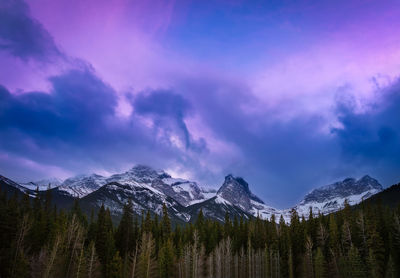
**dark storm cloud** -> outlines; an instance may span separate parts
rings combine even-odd
[[[5,0],[0,2],[0,50],[26,61],[34,60],[39,63],[47,62],[54,63],[56,58],[61,58],[68,62],[69,71],[49,78],[52,89],[48,92],[26,92],[17,95],[0,86],[0,149],[1,161],[9,161],[9,163],[1,163],[2,172],[16,172],[11,165],[21,163],[20,172],[32,173],[33,169],[25,169],[31,161],[40,165],[52,165],[74,172],[85,172],[95,169],[115,170],[136,163],[147,163],[156,167],[163,167],[183,161],[188,164],[193,164],[172,141],[173,136],[179,136],[184,143],[187,151],[200,153],[207,150],[204,138],[193,139],[184,120],[191,108],[188,102],[182,97],[172,92],[150,90],[133,101],[134,112],[129,119],[123,119],[116,116],[118,97],[113,88],[98,78],[88,63],[77,58],[69,58],[59,51],[52,37],[37,20],[31,17],[28,5],[22,0]],[[149,117],[155,122],[155,127],[147,127],[142,121],[141,116]]]
[[[92,164],[104,162],[104,158],[100,158],[102,151],[100,146],[104,147],[104,155],[109,150],[116,134],[113,127],[108,124],[108,119],[113,117],[114,109],[117,101],[115,92],[94,75],[90,70],[73,70],[62,75],[49,78],[53,88],[49,93],[37,92],[29,92],[19,95],[11,94],[4,87],[0,91],[1,106],[0,115],[0,149],[4,153],[28,159],[40,164],[55,165],[61,168],[65,167],[68,170],[84,169]]]
[[[354,164],[374,169],[382,178],[390,183],[394,183],[400,179],[399,171],[400,163],[400,80],[392,85],[379,91],[379,94],[382,99],[379,103],[374,105],[367,113],[355,113],[351,101],[343,102],[339,103],[338,108],[339,119],[343,126],[343,128],[332,130],[337,137],[341,147],[343,157],[348,161]]]
[[[170,140],[171,134],[181,134],[184,129],[183,137],[190,141],[190,151],[201,152],[206,149],[204,139],[192,140],[184,122],[184,117],[189,111],[189,104],[176,94],[154,91],[147,92],[144,97],[138,97],[135,102],[134,113],[128,118],[121,118],[116,115],[118,97],[115,91],[100,79],[96,75],[91,69],[85,68],[69,71],[63,74],[49,78],[52,88],[49,93],[39,92],[28,92],[16,95],[11,93],[4,87],[0,87],[0,154],[4,153],[18,157],[28,159],[40,164],[53,165],[76,173],[91,171],[91,169],[119,170],[123,167],[137,163],[146,163],[155,167],[165,167],[181,161],[194,165],[185,156],[182,149],[177,148]],[[155,127],[146,126],[140,119],[144,115],[151,117],[154,121],[158,121]],[[15,172],[6,165],[2,165],[2,171]],[[161,121],[159,117],[165,117],[172,120],[175,124],[168,121]]]
[[[73,70],[63,75],[50,78],[53,87],[50,93],[34,92],[17,95],[10,94],[5,88],[1,88],[0,92],[2,103],[2,108],[0,112],[0,128],[4,130],[8,128],[17,129],[25,132],[34,136],[66,138],[73,139],[82,135],[89,135],[99,127],[104,125],[106,117],[113,114],[116,103],[116,97],[114,91],[100,80],[88,70]]]
[[[56,56],[61,55],[53,40],[52,36],[45,30],[41,24],[30,16],[29,7],[24,1],[18,0],[2,0],[0,3],[0,49],[8,52],[14,56],[18,57],[24,60],[28,60],[31,58],[39,60],[42,62],[47,61]]]

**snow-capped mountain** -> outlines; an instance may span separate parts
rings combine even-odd
[[[5,187],[6,187],[7,191],[11,191],[10,190],[14,192],[17,191],[18,193],[18,191],[22,193],[27,193],[25,192],[31,191],[30,190],[22,186],[18,183],[1,175],[0,176],[0,184]]]
[[[312,207],[314,214],[319,212],[326,214],[337,211],[343,207],[346,199],[351,206],[359,203],[363,200],[381,191],[382,191],[382,185],[376,180],[367,175],[357,180],[353,178],[348,178],[338,182],[315,189],[305,196],[305,198],[295,208],[299,215],[308,216],[310,207]]]
[[[118,183],[124,185],[128,185],[131,187],[145,188],[158,193],[160,192],[175,199],[184,206],[203,201],[210,197],[210,192],[204,190],[194,182],[178,178],[173,178],[167,173],[161,170],[156,170],[150,167],[142,165],[138,165],[125,172],[106,177],[97,174],[87,175],[82,175],[67,179],[59,186],[59,190],[72,196],[81,198],[97,190],[101,187],[109,183]]]
[[[212,190],[205,190],[198,186],[197,183],[178,178],[174,178],[162,170],[156,170],[150,167],[142,165],[138,165],[125,172],[107,177],[94,174],[87,176],[78,176],[67,180],[57,189],[62,193],[81,198],[82,207],[89,209],[89,207],[97,209],[103,204],[111,210],[112,214],[117,215],[121,213],[123,205],[130,199],[133,201],[133,206],[136,214],[141,214],[143,210],[149,210],[154,213],[161,214],[162,203],[166,203],[171,215],[176,219],[183,221],[188,221],[191,217],[182,209],[195,203],[203,201],[215,195]]]
[[[131,200],[133,205],[134,212],[136,215],[140,215],[148,210],[152,213],[160,215],[162,211],[162,207],[165,202],[170,216],[174,219],[180,221],[186,222],[191,218],[183,211],[184,207],[174,199],[166,195],[159,191],[143,186],[138,186],[126,184],[122,184],[117,182],[111,182],[81,199],[81,206],[86,211],[93,209],[96,211],[103,205],[110,210],[111,214],[117,218],[121,215],[124,204]]]
[[[263,204],[263,201],[258,198],[258,197],[251,193],[248,183],[244,179],[240,177],[235,177],[231,175],[226,176],[223,184],[219,190],[218,189],[217,195],[228,201],[233,204],[238,206],[244,210],[247,211],[251,210],[252,206],[252,201],[254,201]]]
[[[143,165],[138,165],[123,173],[113,175],[106,180],[109,182],[117,182],[123,184],[130,184],[134,185],[141,184],[151,185],[153,181],[157,179],[161,179],[165,177],[171,177],[161,170],[156,170],[150,167]]]
[[[112,214],[117,217],[122,211],[122,207],[128,200],[132,200],[136,214],[141,214],[143,210],[149,210],[153,213],[160,214],[163,202],[167,205],[171,217],[178,221],[194,221],[201,209],[205,216],[222,221],[227,213],[232,217],[260,217],[269,220],[273,214],[278,222],[281,215],[289,222],[291,209],[276,209],[265,204],[262,200],[252,193],[247,182],[243,178],[230,175],[226,176],[222,186],[217,190],[200,186],[195,182],[173,177],[164,171],[141,165],[137,165],[126,172],[106,177],[97,174],[87,175],[82,175],[67,179],[60,185],[52,189],[53,200],[58,202],[59,207],[68,208],[76,197],[81,199],[81,205],[88,214],[93,209],[97,210],[103,204],[110,209]],[[308,193],[299,204],[293,207],[299,214],[308,217],[310,206],[315,214],[321,213],[326,214],[340,210],[344,205],[346,199],[350,205],[358,204],[363,200],[381,191],[382,187],[378,181],[368,176],[357,179],[351,178],[318,188]],[[25,184],[18,184],[0,175],[0,183],[10,192],[27,193],[34,198],[36,186],[40,185],[44,186],[49,181]],[[52,181],[54,185],[60,181]]]
[[[297,205],[294,208],[300,216],[304,215],[307,219],[310,207],[312,207],[314,215],[320,213],[324,214],[328,214],[342,209],[346,200],[351,206],[359,203],[363,200],[381,191],[382,187],[377,180],[368,176],[364,176],[358,180],[351,178],[318,188],[312,191]],[[209,200],[214,203],[213,211],[209,209],[210,206],[209,201],[204,203],[206,205],[205,209],[208,216],[220,219],[222,213],[215,214],[215,204],[220,204],[223,210],[228,211],[232,211],[232,207],[236,207],[247,214],[256,217],[258,216],[265,219],[270,219],[272,215],[275,215],[276,221],[279,221],[281,214],[286,222],[290,222],[290,214],[292,209],[276,209],[267,205],[250,191],[248,184],[243,178],[227,175],[224,182],[218,191],[216,197]]]
[[[245,211],[238,206],[235,205],[218,195],[202,202],[196,203],[192,205],[185,208],[186,214],[190,216],[189,221],[194,222],[201,211],[205,217],[220,221],[224,221],[226,214],[228,214],[230,218],[237,217],[251,218],[253,215]]]
[[[34,181],[22,183],[18,183],[22,186],[28,189],[32,190],[36,190],[38,187],[39,191],[41,191],[57,187],[61,185],[63,181],[57,178],[50,178],[48,179],[43,179],[38,181]]]
[[[161,192],[167,196],[171,197],[178,201],[181,205],[186,206],[190,205],[194,203],[203,201],[211,195],[196,184],[198,183],[183,179],[171,177],[169,174],[161,170],[155,170],[150,167],[142,165],[138,165],[124,173],[114,175],[107,179],[107,183],[114,182],[127,185],[147,188],[152,191]]]
[[[58,188],[58,190],[68,195],[75,197],[81,198],[99,189],[99,188],[107,183],[107,179],[100,175],[94,174],[89,175],[80,175],[70,178],[66,179]]]
[[[217,193],[218,199],[215,200],[221,202],[219,203],[224,203],[224,200],[228,202],[232,205],[240,207],[244,211],[254,216],[259,216],[263,218],[270,218],[273,214],[277,214],[281,212],[267,205],[259,198],[250,191],[248,183],[244,179],[240,177],[235,177],[231,175],[226,176],[223,184]]]
[[[249,218],[254,216],[258,216],[269,219],[272,214],[278,214],[279,211],[264,204],[264,202],[250,191],[248,183],[242,177],[235,177],[231,174],[226,176],[222,185],[214,196],[210,194],[211,198],[205,201],[197,203],[188,207],[188,212],[192,217],[196,218],[201,208],[204,215],[207,217],[223,221],[226,213],[228,213],[230,217],[242,217]]]
[[[169,177],[170,178],[165,178],[158,180],[153,183],[153,187],[158,189],[163,192],[167,195],[175,199],[183,205],[187,206],[204,201],[216,195],[216,191],[207,191],[201,187],[199,187],[197,183],[191,181]]]

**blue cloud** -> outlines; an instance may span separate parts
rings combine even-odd
[[[370,163],[377,163],[383,159],[400,163],[400,143],[399,139],[400,131],[400,80],[391,86],[382,90],[379,95],[384,96],[384,101],[380,105],[376,105],[367,113],[356,113],[352,107],[351,103],[339,103],[338,108],[339,120],[342,124],[344,128],[334,129],[333,132],[338,138],[344,155],[350,159],[361,159]]]
[[[383,184],[389,185],[399,181],[400,177],[399,173],[400,167],[400,83],[400,79],[388,87],[380,89],[377,93],[382,99],[380,103],[374,104],[367,113],[356,113],[350,102],[342,103],[338,103],[338,110],[339,120],[343,127],[337,129],[333,129],[332,132],[336,137],[341,148],[342,160],[349,164],[363,169],[367,169],[371,174],[376,175]]]
[[[116,104],[116,96],[113,90],[94,75],[88,70],[73,70],[63,75],[49,78],[53,88],[50,93],[36,92],[32,92],[19,95],[12,95],[4,88],[0,88],[0,96],[2,100],[2,108],[0,112],[0,129],[12,128],[24,131],[36,136],[44,136],[73,139],[78,138],[83,134],[87,134],[102,125],[107,116],[113,115]]]
[[[189,103],[176,94],[156,91],[150,91],[134,100],[134,113],[127,119],[118,117],[115,112],[117,108],[118,96],[114,89],[98,78],[94,72],[88,68],[77,69],[49,78],[52,88],[48,93],[42,92],[25,92],[21,94],[13,94],[0,85],[0,153],[30,160],[40,164],[53,165],[77,173],[85,172],[91,169],[122,170],[119,168],[136,163],[144,163],[162,168],[173,165],[186,163],[190,167],[199,162],[185,155],[186,150],[179,149],[170,141],[169,134],[180,134],[188,140],[190,151],[200,153],[206,150],[205,139],[193,140],[183,119],[191,112]],[[141,119],[142,115],[148,115],[158,123],[155,127],[146,126]],[[10,172],[16,173],[12,166],[1,163],[0,167],[3,174]],[[33,171],[28,169],[20,169],[21,175]],[[160,135],[160,129],[166,131]]]

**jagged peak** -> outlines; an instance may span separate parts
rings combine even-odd
[[[237,205],[243,209],[248,210],[252,208],[252,201],[258,202],[263,204],[264,202],[252,193],[249,188],[249,184],[241,177],[236,177],[229,173],[225,178],[224,182],[217,192],[217,195],[220,196],[231,203]]]
[[[381,184],[379,183],[377,179],[373,178],[372,177],[368,175],[365,175],[357,181],[361,182],[366,183],[376,189],[383,190],[383,188]]]
[[[249,187],[248,183],[241,177],[236,177],[231,174],[228,174],[225,178],[225,180],[223,184],[220,189],[220,190],[224,188],[224,184],[225,186],[225,187],[233,183],[235,187],[236,186],[240,185],[241,187],[245,189],[246,192],[251,193]]]

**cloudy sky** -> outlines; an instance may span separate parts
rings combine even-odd
[[[274,1],[102,0],[0,0],[0,174],[19,181],[34,180],[49,177],[65,178],[75,174],[90,173],[109,174],[126,170],[138,163],[164,169],[175,176],[192,179],[209,186],[219,186],[228,172],[245,177],[252,190],[269,204],[282,208],[293,205],[312,188],[347,177],[359,177],[368,173],[386,186],[400,181],[400,5],[399,1],[341,0]]]

